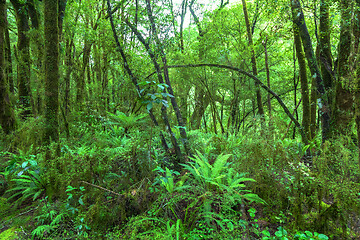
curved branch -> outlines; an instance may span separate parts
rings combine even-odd
[[[215,67],[220,68],[227,69],[238,72],[241,74],[245,75],[254,80],[258,85],[264,89],[269,93],[275,98],[276,98],[279,103],[285,112],[288,116],[294,123],[297,128],[298,128],[300,133],[304,140],[304,144],[308,144],[308,139],[301,125],[300,124],[290,112],[280,97],[273,91],[263,83],[255,76],[245,71],[235,67],[225,65],[215,64],[190,64],[186,65],[177,65],[167,66],[167,68],[178,68],[199,67]]]

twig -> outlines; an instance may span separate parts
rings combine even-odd
[[[87,181],[79,181],[81,182],[89,185],[100,189],[111,193],[118,196],[122,196],[124,195],[115,192],[111,190],[109,190],[100,186],[86,182]]]

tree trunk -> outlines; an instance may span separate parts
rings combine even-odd
[[[341,22],[340,37],[338,49],[339,54],[338,56],[337,77],[335,97],[334,107],[333,112],[333,125],[334,135],[337,132],[344,134],[351,132],[351,122],[353,118],[354,114],[353,102],[353,96],[351,92],[352,78],[350,71],[349,63],[349,59],[351,51],[351,33],[352,31],[351,26],[352,4],[349,4],[349,0],[341,0],[340,4],[341,12]]]
[[[184,47],[183,32],[183,28],[185,16],[186,15],[187,3],[188,0],[183,0],[181,5],[182,9],[180,17],[181,18],[180,23],[180,48],[181,52],[184,52]]]
[[[92,43],[88,40],[86,38],[83,50],[82,66],[81,67],[80,73],[77,80],[77,89],[76,98],[77,102],[80,106],[79,105],[80,109],[86,98],[86,84],[85,77],[86,69],[88,65],[91,51]]]
[[[310,129],[310,120],[311,116],[310,112],[310,108],[309,91],[307,75],[307,69],[305,58],[305,56],[301,42],[301,38],[300,36],[298,27],[294,24],[294,40],[299,69],[299,75],[301,84],[302,96],[303,115],[302,118],[302,125],[306,134],[309,140],[310,138],[311,140]]]
[[[20,115],[25,119],[31,114],[31,104],[32,100],[30,88],[30,59],[29,44],[30,42],[28,34],[29,28],[29,17],[26,8],[25,4],[18,0],[10,0],[14,7],[16,18],[18,33],[18,40],[17,44],[18,56],[18,72],[17,72],[19,99],[20,105],[23,110]]]
[[[267,44],[268,38],[267,36],[264,42],[263,42],[265,58],[265,64],[267,80],[267,84],[269,88],[271,88],[270,81],[270,72],[268,56]],[[272,109],[271,104],[271,96],[268,92],[267,101],[267,103],[269,112],[269,116],[271,117],[271,113]]]
[[[5,72],[6,74],[7,80],[9,87],[10,93],[14,93],[15,88],[14,90],[13,70],[11,52],[11,45],[10,40],[8,23],[7,18],[7,12],[5,9],[5,23],[4,27],[5,35],[5,64],[6,68]]]
[[[4,49],[5,51],[5,39],[4,39],[6,28],[5,30],[6,24],[6,0],[0,0],[0,124],[5,134],[8,134],[15,130],[16,124],[14,115],[14,111],[10,101],[9,94],[5,72],[6,72],[6,67]]]
[[[205,110],[209,103],[209,101],[204,101],[209,99],[206,94],[203,87],[201,86],[196,85],[195,87],[195,91],[194,102],[195,103],[194,110],[191,116],[190,121],[190,125],[191,129],[195,130],[200,128],[202,117],[205,111]]]
[[[113,34],[115,42],[116,42],[117,50],[120,54],[123,60],[123,64],[124,68],[129,76],[138,93],[141,95],[140,90],[136,76],[133,73],[129,65],[124,51],[120,43],[118,36],[117,37],[115,26],[112,15],[111,10],[110,0],[107,0],[108,13]],[[162,132],[160,132],[160,138],[164,149],[167,153],[169,150],[169,148],[164,136]],[[159,126],[158,121],[157,121],[152,109],[149,111],[149,115],[155,126]],[[115,96],[115,94],[112,95]]]
[[[45,119],[46,123],[45,130],[45,140],[47,144],[53,141],[59,142],[59,124],[58,117],[59,103],[58,99],[59,91],[59,39],[58,16],[58,0],[44,0],[44,15],[45,53]]]
[[[330,91],[333,86],[333,78],[332,76],[333,64],[331,52],[330,31],[330,25],[329,12],[330,14],[329,5],[329,0],[320,0],[320,17],[319,34],[320,58],[320,62],[321,70],[323,78],[325,90],[328,95],[329,102],[329,106],[331,106],[331,99],[332,99]]]
[[[357,55],[358,57],[356,63],[357,63],[356,74],[356,79],[355,98],[355,119],[357,131],[357,135],[358,153],[358,159],[359,169],[360,167],[360,63],[360,48],[358,48],[358,52]]]
[[[330,123],[331,111],[329,107],[322,78],[313,49],[312,43],[305,21],[304,16],[299,0],[291,0],[291,4],[294,24],[295,23],[299,29],[299,31],[302,41],[303,46],[307,60],[308,64],[312,77],[316,79],[317,93],[318,96],[317,103],[319,107],[322,124],[322,141],[324,142],[329,136]]]
[[[246,0],[242,0],[243,9],[244,15],[247,31],[248,40],[250,49],[251,49],[251,58],[252,68],[252,72],[254,76],[257,76],[258,72],[257,67],[256,57],[254,47],[251,28],[248,16],[248,13],[246,4]],[[263,107],[262,98],[259,85],[256,83],[255,82],[256,93],[256,97],[258,109],[258,113],[261,117],[262,116],[264,115],[264,111]]]

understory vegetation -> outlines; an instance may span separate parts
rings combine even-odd
[[[185,240],[220,239],[259,240],[360,240],[360,0],[0,0],[0,240],[102,239]]]
[[[320,148],[321,139],[317,138],[308,145],[303,145],[299,140],[282,137],[279,131],[257,127],[242,131],[236,135],[222,136],[197,130],[189,131],[189,141],[193,157],[188,158],[179,171],[172,170],[170,158],[175,157],[162,151],[159,138],[154,134],[155,128],[142,128],[148,120],[121,117],[127,123],[128,131],[113,119],[81,112],[79,119],[72,125],[73,137],[45,147],[34,143],[43,119],[26,121],[16,134],[18,138],[1,138],[2,146],[10,146],[1,150],[1,223],[1,239],[104,239],[351,239],[359,236],[359,171],[354,159],[356,146],[351,138],[342,138],[333,143],[327,142]],[[308,149],[314,154],[304,159]],[[17,145],[16,152],[11,148]],[[94,121],[100,118],[104,121]]]

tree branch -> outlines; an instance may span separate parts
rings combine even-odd
[[[235,67],[225,65],[215,64],[189,64],[187,65],[177,65],[167,66],[167,68],[178,68],[199,67],[215,67],[220,68],[227,69],[238,72],[241,74],[245,75],[254,80],[258,85],[264,89],[269,93],[276,98],[279,103],[285,112],[288,116],[294,123],[297,128],[298,128],[300,133],[304,140],[304,144],[308,144],[308,139],[301,125],[300,124],[290,112],[280,97],[273,91],[263,83],[255,76],[245,71]]]

